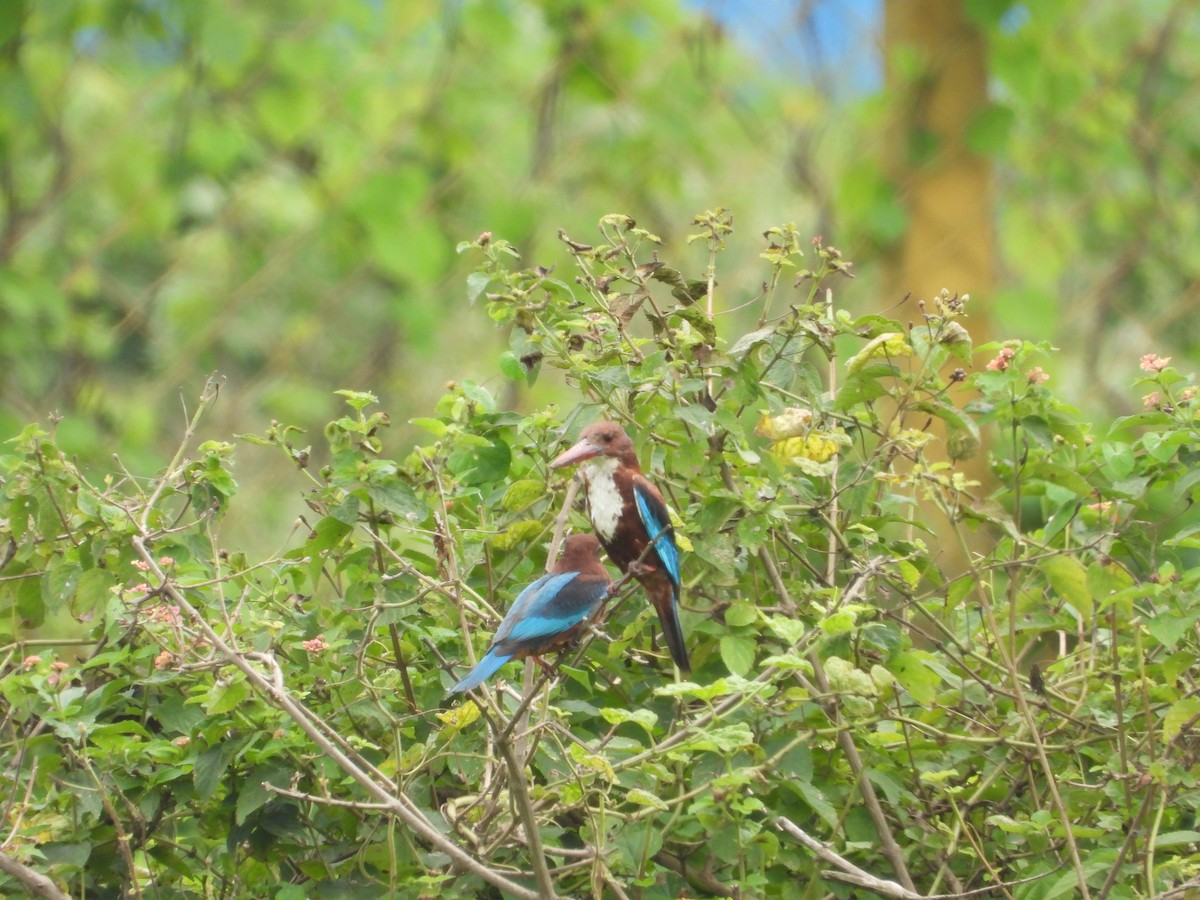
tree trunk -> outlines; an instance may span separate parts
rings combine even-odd
[[[942,289],[972,296],[965,323],[975,345],[994,339],[987,309],[995,289],[997,269],[991,161],[968,147],[966,138],[976,117],[988,110],[986,48],[982,33],[966,16],[965,0],[885,0],[884,43],[887,86],[894,113],[888,125],[888,167],[908,216],[908,228],[888,262],[886,274],[888,295],[900,296],[911,291],[913,300],[929,300]],[[926,505],[928,524],[947,534],[940,564],[949,575],[962,572],[968,567],[947,529],[939,528],[933,509]],[[985,494],[993,480],[987,465],[987,439],[976,455],[957,464],[967,477],[979,481]],[[916,305],[905,306],[910,321],[919,322]],[[958,404],[965,402],[963,392],[952,390],[949,399]],[[936,420],[932,430],[944,443],[945,431]],[[976,531],[973,541],[988,542],[986,534]]]
[[[968,148],[965,136],[977,116],[988,109],[986,47],[981,32],[967,17],[962,0],[886,0],[884,38],[887,83],[895,114],[889,125],[889,168],[909,217],[908,229],[889,263],[888,278],[892,290],[911,291],[915,299],[928,299],[943,287],[978,298],[970,309],[970,329],[977,344],[991,337],[982,307],[995,288],[996,270],[991,161]]]

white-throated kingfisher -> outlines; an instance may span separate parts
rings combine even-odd
[[[610,578],[599,556],[600,545],[596,537],[589,534],[567,536],[561,555],[550,572],[526,587],[519,595],[501,623],[489,648],[477,665],[450,690],[451,695],[477,687],[510,660],[533,657],[539,661],[542,654],[571,642],[583,631],[587,622],[607,598]]]
[[[666,643],[677,666],[684,672],[690,672],[690,663],[678,611],[681,582],[678,551],[666,504],[660,491],[643,475],[631,440],[621,426],[613,422],[604,421],[592,424],[583,430],[577,443],[552,461],[552,469],[582,462],[590,521],[609,556],[623,573],[632,573],[644,587],[660,621]]]

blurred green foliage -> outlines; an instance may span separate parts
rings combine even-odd
[[[564,266],[567,258],[546,234],[583,231],[606,209],[624,208],[678,251],[684,234],[670,225],[716,203],[735,211],[743,228],[791,219],[832,241],[859,246],[859,273],[870,286],[859,312],[889,308],[907,287],[881,283],[879,261],[905,229],[905,213],[882,165],[895,96],[886,89],[858,99],[836,89],[846,75],[822,66],[812,34],[797,43],[810,69],[771,66],[704,17],[673,2],[511,2],[313,0],[263,3],[9,0],[0,27],[0,283],[0,435],[57,410],[63,448],[102,461],[115,450],[137,468],[160,462],[182,417],[178,402],[216,369],[229,379],[220,433],[256,430],[273,418],[315,429],[333,414],[331,387],[374,389],[401,422],[430,405],[449,379],[490,377],[504,340],[468,310],[455,243],[489,229],[512,240],[530,263]],[[995,103],[980,111],[968,143],[994,160],[1004,278],[996,298],[973,294],[1003,328],[1036,321],[1040,335],[1073,337],[1061,369],[1090,401],[1124,402],[1102,363],[1114,353],[1187,350],[1194,342],[1189,316],[1199,262],[1183,240],[1197,214],[1197,83],[1187,39],[1200,26],[1189,4],[986,3],[966,3],[988,40]],[[733,311],[752,298],[752,254],[730,256],[717,307]],[[900,48],[885,48],[918,83],[925,69]],[[865,52],[876,22],[846,15]],[[251,478],[266,516],[278,495]]]
[[[0,433],[56,409],[70,414],[58,431],[64,447],[105,458],[116,446],[136,463],[155,457],[178,421],[178,398],[216,368],[233,387],[226,421],[247,430],[275,417],[315,427],[331,415],[330,386],[373,387],[399,411],[417,411],[437,396],[445,379],[493,371],[488,323],[464,314],[463,269],[452,251],[457,240],[492,228],[537,257],[536,239],[558,227],[584,227],[613,204],[679,221],[715,194],[733,200],[769,194],[778,176],[739,117],[770,103],[771,91],[730,101],[725,86],[751,80],[751,67],[709,25],[668,3],[368,3],[361,0],[211,4],[17,0],[7,7],[0,56],[0,137],[5,227],[0,236],[0,364],[8,373],[0,411]]]

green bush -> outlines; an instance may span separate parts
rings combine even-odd
[[[721,209],[696,217],[706,263],[691,274],[656,257],[657,238],[623,215],[603,218],[595,245],[561,236],[578,266],[573,281],[542,269],[517,269],[515,249],[488,234],[459,247],[482,261],[467,290],[512,337],[500,371],[520,383],[557,371],[580,399],[571,409],[504,410],[486,385],[453,384],[422,426],[429,443],[387,457],[386,418],[368,393],[342,392],[348,413],[327,426],[321,446],[285,423],[244,438],[308,478],[301,532],[279,556],[256,560],[220,543],[221,516],[237,496],[232,443],[191,441],[218,388],[208,385],[175,460],[157,477],[81,472],[37,426],[6,443],[0,459],[0,599],[3,663],[1,888],[85,897],[374,897],[383,896],[850,897],[871,890],[1041,898],[1154,896],[1197,876],[1198,633],[1195,388],[1162,358],[1143,356],[1145,412],[1102,425],[1085,423],[1044,384],[1048,347],[1021,341],[971,348],[967,299],[946,293],[900,311],[913,322],[850,313],[837,303],[852,268],[837,250],[785,226],[766,231],[763,285],[721,292],[761,311],[755,331],[726,337],[710,301],[731,218]],[[604,416],[625,424],[677,516],[692,680],[677,681],[640,587],[624,584],[599,628],[561,658],[556,675],[510,665],[476,698],[449,703],[445,691],[476,657],[516,592],[541,574],[564,526],[589,527],[565,476],[546,467],[581,425]],[[993,473],[980,484],[961,463],[987,451]]]

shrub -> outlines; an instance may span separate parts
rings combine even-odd
[[[82,472],[34,425],[8,443],[0,461],[0,608],[3,614],[3,865],[11,886],[92,897],[495,896],[854,896],[857,884],[890,895],[984,891],[1021,898],[1151,896],[1195,877],[1198,633],[1195,388],[1164,359],[1143,357],[1145,411],[1101,425],[1084,423],[1046,384],[1049,347],[1023,341],[971,348],[967,299],[946,292],[918,306],[912,323],[848,312],[834,302],[852,268],[839,251],[784,225],[767,231],[756,329],[722,337],[711,303],[717,263],[733,221],[719,209],[696,217],[708,264],[690,275],[657,257],[658,239],[623,215],[602,218],[595,245],[561,237],[577,265],[574,283],[518,264],[515,249],[488,234],[459,247],[482,260],[467,289],[512,336],[499,368],[511,380],[532,383],[544,369],[558,370],[579,402],[522,413],[504,409],[485,385],[453,384],[429,417],[414,420],[430,437],[405,454],[385,455],[388,419],[368,393],[341,392],[348,408],[315,449],[285,423],[243,440],[272,449],[309,480],[302,533],[279,555],[257,560],[220,542],[221,515],[237,499],[233,444],[191,440],[218,391],[209,384],[173,462],[155,478]],[[542,573],[564,527],[589,528],[566,476],[546,466],[580,425],[605,416],[624,422],[677,517],[693,675],[677,681],[640,587],[624,583],[596,628],[549,673],[511,665],[475,698],[449,702],[445,691],[478,655],[515,593]],[[960,465],[986,446],[994,475],[982,485]],[[78,636],[30,639],[47,618]]]

